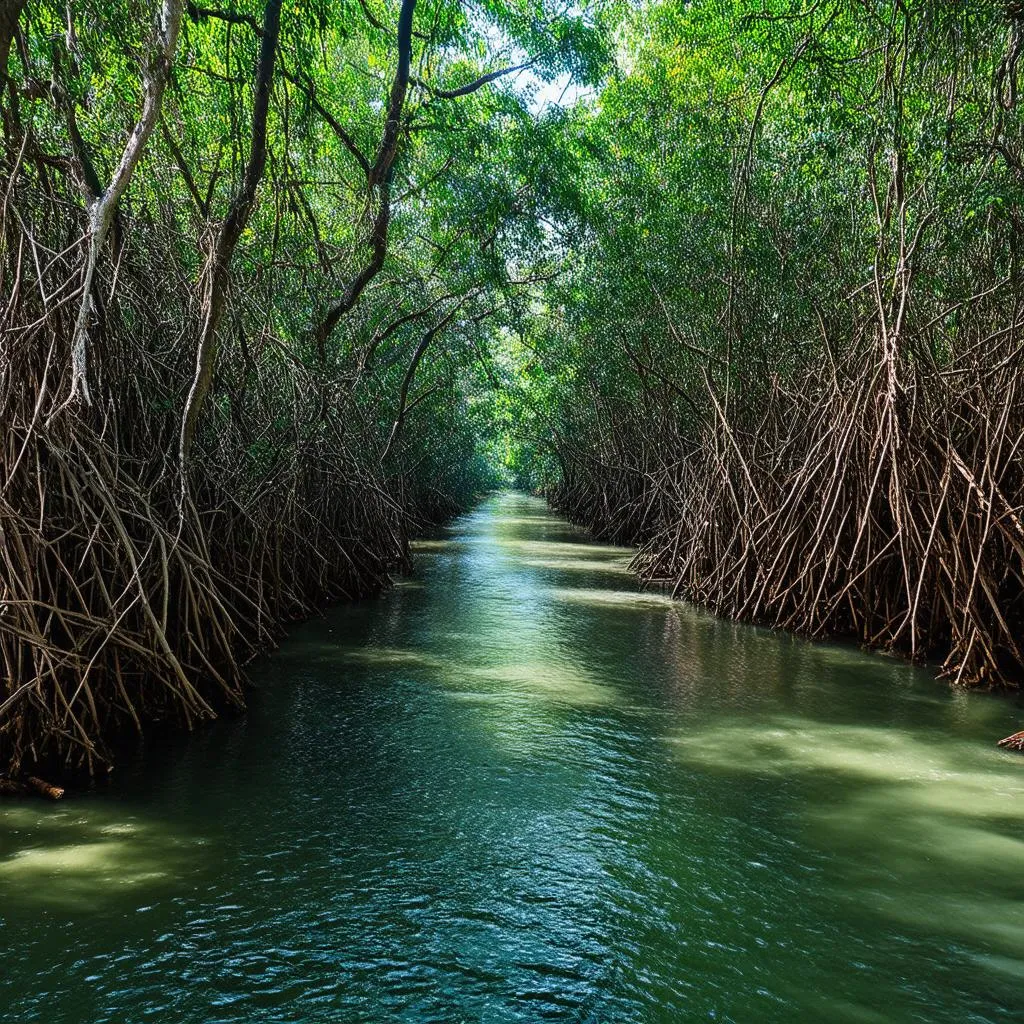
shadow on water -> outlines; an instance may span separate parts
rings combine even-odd
[[[257,690],[247,718],[156,742],[104,792],[61,805],[0,804],[0,1019],[15,1021],[523,1021],[1004,1021],[1024,1018],[1024,762],[992,748],[992,739],[1016,727],[1021,703],[949,691],[927,674],[896,661],[720,621],[637,587],[628,573],[629,551],[591,543],[529,496],[501,493],[439,535],[415,545],[416,572],[379,600],[338,608],[298,629],[280,650],[253,667]]]

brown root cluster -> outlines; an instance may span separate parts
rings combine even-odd
[[[22,196],[12,182],[3,217],[3,315],[0,352],[0,629],[0,767],[14,777],[38,765],[57,775],[105,770],[118,741],[156,720],[190,726],[244,703],[242,665],[279,636],[284,624],[331,600],[377,592],[406,553],[405,516],[380,477],[379,454],[344,389],[310,375],[269,330],[247,338],[242,295],[236,296],[230,345],[207,430],[184,468],[177,459],[177,439],[200,320],[195,289],[176,255],[170,228],[142,231],[103,265],[91,334],[92,404],[71,398],[69,349],[81,279],[84,219],[57,196],[36,190]]]
[[[941,661],[943,675],[962,685],[1018,685],[1024,674],[1024,407],[1020,382],[1019,309],[1004,310],[1003,329],[983,330],[940,365],[919,344],[914,357],[898,356],[877,337],[852,346],[844,362],[823,359],[788,381],[766,370],[767,386],[730,401],[705,377],[706,417],[700,429],[638,444],[634,437],[617,448],[632,455],[630,461],[613,456],[570,459],[571,470],[551,495],[558,508],[612,538],[645,541],[634,563],[643,579],[728,617],[785,628],[815,637],[842,636],[918,659]]]
[[[1024,731],[1013,734],[999,741],[998,746],[1015,751],[1024,752]]]

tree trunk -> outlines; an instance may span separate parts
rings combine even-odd
[[[217,331],[225,306],[231,261],[239,239],[247,224],[255,205],[256,192],[265,170],[267,151],[267,121],[279,33],[282,0],[268,0],[265,7],[259,59],[256,77],[250,152],[240,187],[231,202],[227,215],[220,225],[212,245],[205,274],[204,320],[197,350],[194,376],[184,409],[179,446],[179,455],[183,471],[191,450],[202,409],[211,387],[217,352]]]
[[[18,20],[27,0],[0,0],[0,92],[7,78],[7,67],[10,50],[17,28]]]
[[[412,55],[412,36],[413,16],[416,0],[402,0],[398,23],[398,60],[390,94],[387,114],[379,148],[367,175],[368,199],[372,204],[375,194],[379,196],[377,211],[370,234],[372,249],[370,260],[352,280],[340,298],[329,307],[322,321],[314,328],[313,335],[320,360],[325,362],[327,340],[343,316],[355,306],[366,286],[382,268],[387,251],[390,220],[390,191],[392,168],[397,155],[404,104],[409,85]]]

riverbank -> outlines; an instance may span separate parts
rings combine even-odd
[[[347,577],[326,583],[323,564],[300,583],[309,595],[300,601],[297,588],[289,593],[287,607],[262,607],[259,632],[250,636],[243,623],[233,622],[234,645],[225,649],[235,674],[231,690],[205,694],[199,714],[194,716],[169,713],[135,714],[121,718],[109,714],[105,726],[86,740],[87,757],[74,761],[69,756],[70,748],[61,745],[47,752],[51,738],[42,726],[33,727],[18,717],[20,707],[32,702],[44,685],[41,679],[29,680],[17,686],[9,680],[10,695],[0,702],[0,797],[62,799],[67,791],[74,795],[109,781],[118,761],[144,746],[147,738],[162,731],[191,733],[222,717],[244,715],[250,684],[243,665],[274,650],[301,621],[324,615],[331,606],[375,598],[410,570],[409,538],[432,533],[466,510],[455,496],[437,493],[431,504],[402,507],[393,502],[394,519],[385,531],[360,538],[348,538],[346,542],[362,549],[362,576],[346,585]],[[218,671],[208,663],[194,667],[190,667],[190,686],[200,693]],[[249,581],[220,581],[237,598]],[[81,679],[80,687],[95,701],[88,679]],[[342,565],[354,572],[357,564],[345,557]],[[92,677],[101,676],[93,660]],[[121,686],[122,694],[129,707],[133,704]],[[376,543],[380,550],[367,561]],[[146,597],[154,602],[160,594]],[[471,497],[474,504],[482,495]],[[344,553],[336,543],[336,553]]]

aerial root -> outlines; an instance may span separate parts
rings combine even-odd
[[[1024,506],[1024,407],[1018,386],[1021,351],[981,322],[978,341],[941,375],[918,358],[899,365],[899,387],[890,389],[872,346],[854,347],[835,375],[812,365],[801,380],[744,404],[734,398],[727,414],[713,401],[696,433],[666,429],[656,437],[642,421],[607,417],[605,438],[587,449],[562,452],[567,471],[548,497],[567,517],[616,542],[643,542],[633,564],[645,581],[664,585],[675,595],[735,619],[763,623],[812,636],[847,636],[869,646],[941,663],[943,675],[958,685],[1017,686],[1024,677],[1024,528],[1021,510]]]
[[[999,741],[998,746],[1011,750],[1020,751],[1024,752],[1024,731],[1020,731],[1009,736]]]
[[[2,222],[5,276],[18,283],[0,326],[0,539],[0,769],[9,773],[0,790],[17,793],[24,784],[54,796],[58,787],[19,781],[33,768],[50,777],[105,774],[119,744],[158,720],[190,728],[228,708],[244,707],[244,663],[280,638],[284,626],[330,601],[378,592],[407,553],[405,511],[390,497],[340,385],[324,383],[266,346],[263,360],[230,360],[231,387],[248,391],[245,406],[225,415],[196,446],[183,482],[175,452],[189,354],[180,343],[181,324],[194,330],[196,313],[188,280],[170,275],[147,276],[143,268],[175,266],[174,242],[155,230],[115,268],[103,267],[100,296],[118,292],[118,302],[105,305],[90,364],[107,400],[68,404],[73,310],[47,296],[73,295],[81,270],[81,249],[62,240],[68,212],[41,193],[21,195],[19,213]],[[39,248],[59,255],[44,260],[31,255]]]

